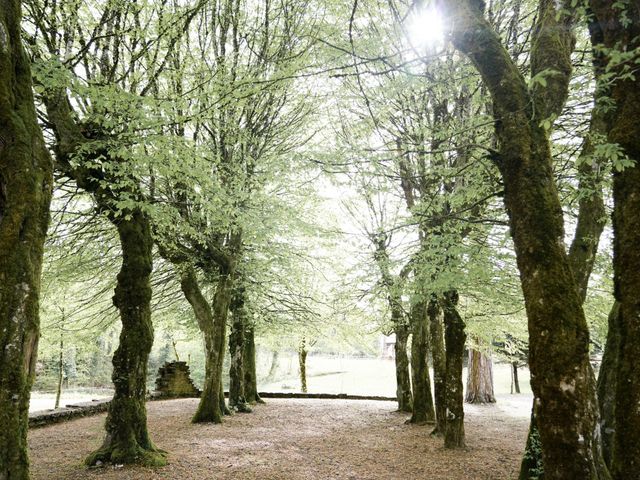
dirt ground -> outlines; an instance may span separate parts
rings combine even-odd
[[[431,426],[405,425],[406,415],[395,412],[393,402],[293,399],[269,399],[268,404],[257,406],[252,414],[236,414],[221,425],[192,425],[189,420],[197,405],[197,399],[149,402],[148,407],[150,433],[157,446],[170,452],[168,466],[157,469],[132,467],[85,469],[80,460],[101,444],[105,414],[32,430],[29,436],[33,480],[78,479],[169,479],[298,480],[307,479],[382,480],[401,479],[482,480],[515,478],[526,437],[528,417],[509,415],[498,406],[465,406],[467,448],[462,451],[444,451],[441,439],[430,437]]]

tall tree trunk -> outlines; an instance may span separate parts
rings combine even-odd
[[[29,479],[27,441],[29,399],[36,361],[39,332],[39,302],[42,255],[48,222],[52,183],[52,164],[36,119],[29,61],[23,50],[21,38],[21,2],[14,0],[0,0],[0,278],[0,396],[0,479]]]
[[[429,350],[429,330],[427,310],[424,302],[420,302],[413,306],[411,313],[412,339],[411,356],[411,365],[413,392],[413,410],[410,423],[435,423],[435,414],[432,394],[428,360]]]
[[[493,378],[493,366],[491,358],[479,350],[469,349],[469,354],[467,374],[467,386],[465,400],[468,403],[476,404],[495,403],[496,401],[494,393]]]
[[[447,449],[461,448],[465,446],[463,391],[462,373],[463,369],[463,357],[466,339],[465,325],[456,308],[458,300],[458,293],[453,290],[443,294],[443,305],[445,332],[446,354],[446,419],[444,437],[444,444]]]
[[[63,367],[64,345],[63,325],[62,323],[60,334],[59,350],[58,369],[58,376],[56,390],[56,396],[55,400],[54,409],[58,409],[60,404],[61,395],[63,379]]]
[[[90,465],[100,461],[110,461],[116,463],[139,463],[147,465],[162,465],[166,463],[165,452],[156,449],[148,437],[145,401],[147,363],[153,340],[153,329],[150,310],[151,288],[149,279],[152,269],[152,252],[153,244],[149,218],[140,207],[120,210],[116,204],[122,197],[142,203],[145,195],[139,190],[137,177],[128,177],[126,181],[102,168],[100,158],[105,152],[86,147],[94,141],[84,136],[82,127],[77,123],[64,88],[56,87],[51,91],[47,91],[43,97],[49,121],[56,136],[56,168],[75,181],[78,186],[88,192],[92,193],[100,211],[105,212],[118,231],[122,250],[123,262],[118,276],[113,302],[119,312],[122,324],[119,346],[114,353],[112,378],[115,390],[114,398],[110,404],[105,428],[107,435],[101,448],[89,455],[85,462]],[[78,162],[72,161],[78,156],[95,162]],[[109,157],[110,161],[122,163],[122,159]]]
[[[443,330],[443,321],[439,304],[433,295],[427,309],[429,318],[430,340],[434,374],[434,397],[436,426],[432,433],[434,435],[443,435],[445,430],[446,416],[446,357]]]
[[[601,419],[601,430],[603,454],[606,463],[610,466],[611,464],[613,449],[613,441],[615,429],[615,416],[616,394],[618,371],[618,357],[620,350],[620,310],[618,302],[614,302],[608,318],[608,331],[606,343],[597,381],[597,388]]]
[[[231,306],[232,316],[232,324],[229,338],[230,368],[229,407],[239,412],[250,413],[251,409],[247,404],[245,393],[245,375],[244,354],[246,314],[242,289],[238,289],[234,294]]]
[[[299,371],[301,386],[301,392],[306,393],[308,392],[307,383],[306,364],[306,360],[308,352],[306,348],[306,340],[304,336],[300,343],[298,350],[298,355]]]
[[[613,315],[618,331],[612,335],[618,339],[616,375],[615,425],[613,435],[613,456],[611,462],[612,476],[617,480],[638,478],[640,467],[640,365],[640,261],[640,230],[637,226],[640,222],[640,152],[640,78],[627,61],[621,61],[612,55],[605,61],[614,60],[606,72],[607,76],[598,77],[600,88],[607,84],[607,92],[615,107],[607,117],[608,141],[621,146],[624,152],[635,164],[620,171],[614,168],[613,181],[614,210],[613,215],[614,242],[614,294],[619,310],[618,315]],[[592,0],[590,4],[595,17],[590,26],[593,44],[603,44],[607,51],[635,52],[640,46],[640,5],[637,1],[627,2],[622,7],[612,0]]]
[[[246,326],[245,339],[243,351],[245,369],[244,370],[244,381],[245,397],[248,403],[264,403],[258,393],[257,381],[256,364],[255,330],[251,323]]]
[[[410,331],[408,327],[403,323],[397,322],[395,328],[396,341],[394,345],[397,391],[398,410],[404,412],[413,412],[411,384],[409,369],[409,361],[407,353],[407,344]]]
[[[571,268],[576,280],[581,304],[586,300],[588,284],[596,257],[600,238],[606,223],[606,213],[602,189],[603,178],[599,172],[600,168],[593,158],[596,143],[606,131],[606,111],[601,99],[603,92],[598,90],[593,97],[595,105],[592,110],[589,131],[584,141],[579,160],[578,172],[580,196],[576,228],[572,242],[570,246],[568,258]],[[534,405],[532,408],[532,423],[529,430],[529,436],[522,464],[521,479],[540,478],[544,470]],[[596,76],[604,67],[601,55],[594,49],[593,54],[593,65]],[[526,470],[530,465],[533,470],[529,472]]]
[[[511,391],[512,395],[514,393],[519,394],[521,393],[518,375],[518,363],[516,362],[512,362],[511,364],[512,376],[512,384]]]
[[[505,189],[505,205],[508,212],[528,318],[530,351],[529,356],[538,425],[543,448],[545,479],[583,478],[592,480],[610,478],[601,454],[600,436],[595,432],[599,425],[599,414],[595,393],[595,381],[589,361],[589,335],[578,287],[565,250],[562,210],[553,174],[549,136],[544,126],[559,114],[566,99],[574,41],[572,9],[569,5],[565,16],[561,2],[541,0],[532,43],[532,76],[551,68],[556,74],[546,80],[546,86],[535,86],[531,91],[493,29],[485,19],[479,3],[446,1],[446,5],[455,20],[452,35],[453,45],[471,58],[492,96],[498,146],[495,162],[501,173]]]
[[[119,345],[112,358],[113,368],[112,378],[115,390],[114,397],[110,403],[105,428],[107,433],[103,446],[86,459],[87,465],[95,465],[97,461],[119,464],[138,463],[146,465],[165,465],[165,453],[156,449],[148,436],[145,401],[148,357],[153,343],[153,330],[150,305],[151,297],[150,277],[152,270],[152,255],[153,243],[149,218],[139,209],[134,209],[127,214],[112,219],[117,228],[121,244],[123,261],[117,280],[113,302],[119,311],[122,324]]]
[[[197,409],[192,421],[196,423],[207,422],[220,423],[227,407],[221,408],[224,403],[224,396],[221,400],[223,358],[225,345],[227,313],[229,309],[231,298],[232,279],[228,272],[222,272],[219,277],[214,298],[214,306],[213,310],[200,290],[194,268],[188,267],[181,273],[181,286],[185,296],[193,308],[199,327],[203,333],[205,342],[205,378],[202,395]]]

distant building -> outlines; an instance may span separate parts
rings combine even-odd
[[[380,354],[381,358],[395,359],[395,348],[396,338],[395,333],[388,335],[380,335]]]

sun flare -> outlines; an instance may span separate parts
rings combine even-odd
[[[439,47],[444,41],[444,33],[443,20],[441,15],[435,8],[426,8],[415,13],[410,19],[407,29],[407,33],[408,39],[412,47],[422,49],[429,49]]]

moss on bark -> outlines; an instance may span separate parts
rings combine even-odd
[[[394,346],[396,375],[397,387],[396,394],[398,402],[398,411],[407,412],[411,413],[413,410],[413,402],[411,388],[411,383],[409,369],[409,359],[407,353],[407,344],[410,331],[406,325],[398,322],[395,327],[396,342]]]
[[[608,330],[606,343],[597,381],[598,396],[601,420],[601,432],[604,458],[607,465],[611,465],[615,427],[615,412],[618,369],[618,360],[620,349],[620,310],[618,302],[614,302],[608,320]]]
[[[456,308],[458,301],[458,293],[453,290],[443,294],[442,304],[444,315],[446,354],[446,418],[444,436],[444,446],[449,449],[461,448],[465,447],[463,384],[462,380],[463,362],[463,357],[466,340],[465,325]]]
[[[609,142],[618,144],[629,158],[635,161],[635,165],[620,171],[614,170],[613,179],[614,210],[613,215],[614,241],[614,296],[620,310],[614,319],[618,332],[613,333],[618,339],[614,414],[613,451],[611,463],[612,476],[617,480],[637,478],[640,470],[640,369],[640,266],[640,230],[637,226],[640,222],[640,152],[640,78],[636,72],[631,73],[629,62],[616,61],[607,71],[607,77],[599,78],[600,84],[607,83],[614,108],[607,120]],[[590,5],[595,16],[596,38],[611,52],[635,52],[640,46],[640,5],[636,2],[626,2],[622,5],[610,0],[591,0]]]
[[[237,288],[234,294],[231,306],[232,319],[231,330],[229,337],[230,367],[229,374],[230,379],[229,396],[229,407],[239,412],[250,413],[251,409],[247,403],[245,392],[244,357],[244,352],[246,315],[244,297],[244,292],[242,288]]]
[[[428,318],[426,306],[424,302],[420,302],[413,306],[411,313],[412,343],[411,350],[411,366],[413,393],[413,411],[410,419],[410,423],[435,423],[435,414],[432,394],[428,360],[429,350],[429,331]]]
[[[243,351],[244,360],[243,361],[245,367],[244,372],[244,387],[246,400],[250,403],[264,403],[258,393],[257,383],[256,364],[255,334],[253,325],[247,325],[245,333],[245,339]]]
[[[554,84],[544,91],[560,92],[553,102],[538,98],[540,91],[530,92],[522,75],[476,3],[447,1],[446,8],[456,19],[452,37],[455,46],[470,57],[480,74],[492,97],[499,153],[495,159],[503,179],[505,190],[505,205],[509,216],[528,319],[532,388],[539,405],[536,410],[545,467],[545,477],[549,479],[583,478],[588,479],[608,479],[609,475],[602,458],[598,433],[599,415],[595,393],[595,382],[589,360],[589,334],[576,282],[565,251],[562,210],[555,184],[548,133],[543,126],[550,112],[545,110],[546,106],[557,110],[566,100],[566,89],[555,88],[565,82],[566,72],[560,70],[546,81]],[[533,48],[545,50],[537,53],[538,69],[547,63],[555,63],[554,55],[570,62],[571,42],[534,41]],[[561,7],[557,2],[541,0],[540,9],[557,9]],[[538,19],[551,19],[546,13]]]
[[[306,339],[303,337],[300,344],[298,348],[298,356],[299,370],[301,389],[302,394],[308,392],[307,382],[306,363],[308,352],[306,346]]]
[[[446,421],[446,359],[443,330],[443,323],[440,306],[435,297],[433,295],[429,302],[428,309],[430,337],[431,350],[433,363],[434,377],[434,397],[436,426],[432,433],[434,435],[443,435]]]
[[[122,323],[119,345],[114,354],[112,378],[115,390],[114,397],[110,404],[105,424],[106,438],[101,448],[89,455],[85,462],[89,465],[95,465],[98,461],[119,464],[135,463],[151,466],[160,466],[166,463],[165,453],[154,446],[148,435],[145,400],[148,357],[153,343],[153,330],[150,305],[151,297],[150,277],[152,270],[152,256],[153,242],[149,219],[139,208],[124,215],[111,218],[118,230],[122,251],[122,265],[117,280],[113,302],[119,312]]]
[[[23,49],[21,37],[21,2],[14,0],[0,0],[0,288],[0,426],[0,478],[21,480],[29,478],[27,438],[29,399],[36,361],[39,332],[39,308],[40,280],[44,242],[48,223],[52,183],[52,163],[36,119],[29,61]]]

